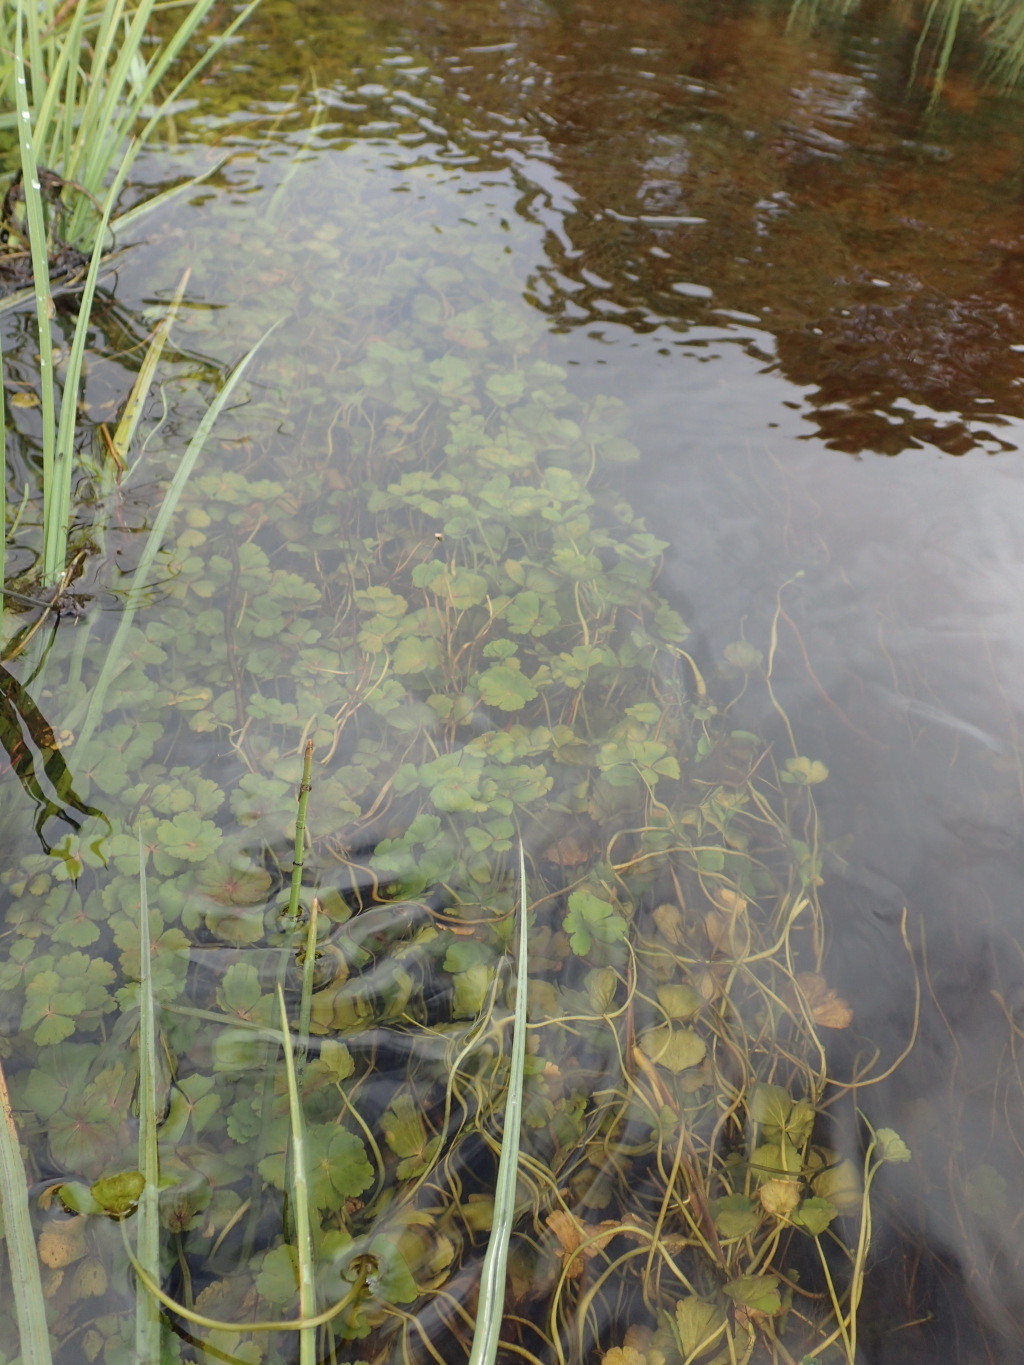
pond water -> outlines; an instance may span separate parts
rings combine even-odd
[[[507,1081],[509,945],[522,837],[532,919],[526,1133],[501,1358],[620,1365],[747,1360],[1016,1361],[1024,1296],[1024,1092],[1021,1085],[1024,594],[1024,119],[1019,102],[983,91],[970,40],[938,90],[900,7],[800,25],[770,4],[640,0],[624,14],[596,0],[266,3],[139,166],[139,194],[221,163],[203,185],[139,225],[108,276],[87,373],[72,610],[28,636],[39,612],[8,602],[4,657],[2,1055],[25,1144],[58,1362],[135,1361],[135,1295],[118,1224],[89,1209],[89,1183],[136,1166],[141,831],[161,1047],[161,1249],[165,1291],[207,1322],[168,1316],[163,1359],[298,1360],[297,1334],[247,1332],[246,1323],[296,1315],[287,1095],[279,1048],[278,983],[308,1047],[303,1073],[320,1307],[346,1302],[318,1339],[317,1360],[451,1362],[468,1354]],[[38,435],[30,313],[3,316],[10,508],[28,492],[7,564],[31,595]],[[187,268],[191,271],[129,472],[118,479],[103,454],[145,346]],[[199,455],[130,620],[125,599],[167,484],[227,371],[265,338]],[[306,740],[314,756],[300,925],[287,919],[297,789]],[[313,893],[320,947],[303,1020],[303,960]],[[833,1308],[862,1294],[857,1335],[836,1330]],[[857,1257],[870,1173],[871,1246]]]

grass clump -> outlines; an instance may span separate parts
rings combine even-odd
[[[17,149],[17,169],[4,197],[0,231],[0,294],[23,289],[34,296],[39,344],[39,396],[42,418],[43,500],[43,543],[39,575],[44,585],[54,585],[64,572],[75,463],[76,424],[83,357],[101,260],[111,241],[111,230],[127,223],[113,214],[135,158],[184,89],[214,57],[259,1],[254,0],[211,42],[198,60],[178,71],[179,62],[212,8],[213,0],[199,0],[187,6],[169,35],[153,44],[154,0],[142,0],[132,8],[120,0],[72,5],[17,3],[0,12],[0,125],[10,127]],[[59,384],[54,370],[53,281],[69,278],[84,282],[64,382]],[[172,89],[161,92],[166,80],[173,80]]]
[[[938,100],[957,55],[972,48],[980,52],[979,73],[983,79],[1008,92],[1019,88],[1024,71],[1024,14],[1017,0],[895,0],[888,6],[894,20],[916,34],[910,78],[931,87],[933,105]],[[831,17],[846,18],[858,7],[857,0],[793,0],[790,11],[793,17],[812,21]]]

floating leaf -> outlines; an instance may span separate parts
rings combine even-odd
[[[378,1235],[371,1240],[369,1254],[377,1259],[377,1269],[369,1281],[377,1295],[386,1302],[398,1304],[411,1303],[419,1296],[419,1291],[408,1261],[402,1250],[398,1240],[387,1235]]]
[[[204,861],[216,851],[222,840],[222,833],[212,821],[204,819],[193,811],[186,811],[169,820],[161,820],[157,826],[156,835],[162,852],[174,859],[193,862]],[[168,871],[172,869],[159,868]]]
[[[401,639],[392,656],[392,668],[400,675],[421,673],[439,667],[440,659],[437,643],[433,638],[421,636],[414,636]]]
[[[317,1208],[338,1208],[344,1200],[362,1194],[373,1182],[374,1172],[367,1158],[362,1139],[335,1124],[310,1125],[307,1134],[307,1156],[310,1192]]]
[[[145,1178],[140,1171],[129,1171],[105,1177],[93,1182],[91,1188],[92,1199],[111,1217],[120,1220],[134,1211],[145,1187]]]
[[[256,1278],[256,1289],[263,1299],[276,1307],[286,1307],[297,1301],[299,1284],[298,1263],[296,1251],[291,1245],[285,1244],[268,1251],[260,1264],[260,1270]]]

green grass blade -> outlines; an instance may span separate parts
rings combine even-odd
[[[77,741],[80,747],[85,747],[103,717],[106,694],[121,665],[121,659],[126,639],[138,607],[142,604],[152,568],[181,495],[215,423],[251,361],[277,324],[273,325],[237,365],[204,416],[181,460],[155,519],[135,572],[120,621],[96,682],[92,690]]]
[[[121,233],[152,212],[180,196],[189,192],[196,186],[222,169],[231,158],[231,153],[218,158],[213,165],[188,180],[170,188],[130,208],[113,220],[111,227],[115,233]]]
[[[92,81],[102,92],[102,97],[87,122],[84,117],[77,144],[82,160],[76,177],[91,193],[96,193],[108,168],[116,159],[119,147],[137,117],[138,99],[126,96],[130,89],[129,76],[132,64],[143,45],[154,0],[142,0],[132,17],[126,33],[119,31],[113,64],[108,72],[105,60],[97,71],[98,60],[93,62]]]
[[[54,502],[61,504],[56,481],[62,477],[70,477],[70,471],[55,471],[56,428],[55,413],[55,383],[51,323],[53,309],[48,268],[48,244],[33,139],[32,114],[29,106],[23,50],[23,26],[26,10],[25,0],[18,0],[15,27],[14,69],[20,157],[33,272],[39,342],[39,357],[43,442],[44,526],[52,515]],[[57,581],[63,569],[64,552],[62,547],[59,564],[44,559],[43,572],[46,583]]]
[[[277,990],[284,1044],[283,1048],[288,1089],[292,1159],[292,1200],[294,1212],[299,1281],[299,1311],[301,1319],[310,1319],[316,1315],[314,1273],[309,1196],[307,1181],[303,1118],[291,1038],[283,991],[279,983]],[[306,1327],[300,1331],[300,1365],[316,1365],[316,1328]]]
[[[305,946],[302,973],[300,1006],[299,1063],[300,1076],[308,1053],[312,998],[315,982],[315,971],[317,955],[317,936],[319,909],[319,900],[314,896],[311,903]]]
[[[104,90],[102,101],[88,102],[65,174],[78,180],[94,194],[111,164],[120,157],[123,143],[156,94],[158,86],[209,13],[214,0],[196,0],[174,32],[147,62],[144,57],[146,25],[153,0],[147,0],[134,15],[109,73],[106,54],[102,63],[94,60],[90,85]],[[213,60],[261,0],[252,0],[210,43],[166,97],[160,100],[127,154],[130,164],[168,109],[197,75]],[[73,243],[82,235],[87,203],[78,204],[67,232]],[[136,87],[130,78],[136,58],[144,61],[146,76]]]
[[[293,865],[287,914],[293,921],[298,919],[305,846],[306,817],[311,784],[313,744],[310,740],[305,744],[302,774],[298,796],[298,804],[293,855]]]
[[[6,497],[7,471],[6,458],[6,418],[4,402],[4,388],[0,383],[0,615],[3,610],[3,600],[6,570],[7,520]],[[0,373],[3,373],[3,363],[2,342],[0,342]]]
[[[0,1202],[3,1213],[5,1237],[21,1346],[21,1365],[50,1365],[51,1355],[47,1320],[35,1243],[29,1212],[26,1174],[21,1158],[17,1133],[2,1066],[0,1065]]]
[[[34,105],[38,107],[45,94],[46,85],[45,64],[43,59],[40,32],[41,23],[45,21],[45,16],[41,15],[37,4],[32,4],[24,11],[27,22],[30,65],[31,69],[32,97]]]
[[[167,110],[196,78],[218,55],[262,0],[250,0],[247,4],[224,29],[216,34],[201,57],[191,66],[147,121],[141,139],[147,139]],[[147,98],[153,91],[181,50],[197,29],[212,0],[205,0],[195,7],[154,62],[146,91]]]
[[[60,137],[68,112],[66,108],[61,113],[61,101],[68,79],[68,71],[77,60],[82,39],[81,30],[86,6],[77,5],[72,27],[56,41],[53,37],[48,45],[55,53],[55,60],[47,64],[44,84],[41,91],[33,80],[33,100],[35,111],[34,146],[37,161],[49,166],[63,164],[55,155],[56,139]]]
[[[127,160],[119,170],[104,203],[99,231],[95,242],[76,321],[63,389],[60,418],[56,440],[55,470],[66,476],[56,475],[54,502],[49,515],[44,518],[44,562],[47,566],[58,565],[56,576],[63,572],[70,515],[70,497],[74,458],[74,434],[82,369],[87,341],[88,327],[110,215],[122,188],[127,171]]]
[[[112,439],[112,445],[115,457],[123,467],[127,461],[127,456],[155,375],[155,371],[171,328],[177,316],[191,271],[189,266],[183,274],[166,314],[154,331],[122,416]],[[105,235],[105,219],[101,236]]]
[[[73,144],[70,158],[62,168],[63,175],[84,183],[82,169],[88,140],[102,134],[102,125],[99,121],[99,113],[106,91],[106,76],[108,60],[117,35],[125,0],[114,0],[103,7],[101,23],[91,47],[91,65],[88,77],[84,83],[85,101],[81,109],[78,131]],[[70,240],[75,240],[73,232],[69,231]],[[85,184],[92,191],[93,187]]]
[[[507,1256],[514,1217],[519,1153],[526,1038],[528,966],[527,939],[527,894],[524,850],[520,839],[519,854],[520,898],[517,946],[517,981],[509,1080],[504,1113],[502,1140],[496,1186],[493,1222],[482,1271],[475,1330],[469,1365],[493,1365],[497,1354],[504,1305]]]
[[[159,1214],[158,1205],[159,1171],[157,1132],[156,1092],[158,1075],[156,1010],[153,991],[148,896],[146,874],[146,855],[140,827],[139,834],[140,913],[139,1068],[139,1167],[146,1181],[139,1203],[136,1253],[140,1262],[154,1281],[159,1281]],[[160,1305],[149,1293],[139,1292],[136,1305],[136,1365],[160,1365]]]

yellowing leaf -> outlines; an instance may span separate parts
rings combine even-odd
[[[862,1196],[861,1176],[859,1169],[848,1158],[827,1166],[812,1178],[811,1184],[815,1195],[827,1200],[840,1212],[849,1211],[860,1206]]]
[[[737,916],[746,912],[748,905],[747,898],[726,887],[720,887],[716,893],[715,900],[718,907],[722,912],[731,916]]]
[[[912,1158],[911,1150],[895,1130],[888,1128],[880,1128],[876,1134],[876,1152],[883,1160],[895,1164],[909,1162]]]
[[[762,1205],[768,1213],[781,1218],[788,1218],[800,1201],[800,1183],[796,1180],[774,1178],[766,1181],[760,1186],[759,1197]]]
[[[647,1356],[634,1348],[629,1346],[613,1347],[604,1354],[601,1359],[601,1365],[647,1365]]]
[[[652,917],[659,932],[666,941],[674,946],[681,944],[684,940],[684,930],[683,917],[679,907],[670,903],[664,903],[656,908],[652,913]]]
[[[696,1015],[705,1002],[700,994],[689,985],[680,983],[661,986],[657,988],[657,999],[670,1019],[686,1020]]]
[[[698,1065],[703,1061],[707,1051],[705,1039],[691,1028],[675,1028],[667,1023],[645,1031],[639,1040],[641,1049],[650,1060],[672,1072],[677,1073]]]
[[[544,1220],[557,1239],[561,1250],[560,1258],[564,1266],[578,1249],[583,1239],[583,1227],[571,1214],[563,1210],[555,1210]],[[576,1277],[582,1274],[584,1260],[582,1256],[574,1259],[569,1271],[570,1277]]]
[[[91,1256],[81,1262],[74,1273],[71,1286],[73,1296],[77,1299],[102,1296],[107,1292],[108,1282],[107,1272],[101,1261]]]
[[[781,776],[782,781],[807,786],[817,784],[827,779],[828,775],[828,769],[824,763],[801,756],[788,759],[786,763],[786,770]]]
[[[710,1350],[720,1341],[726,1325],[725,1314],[719,1306],[692,1294],[677,1302],[675,1316],[684,1358],[690,1360]]]

